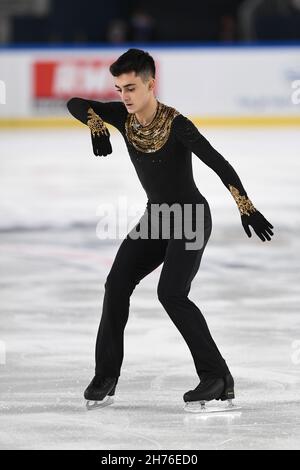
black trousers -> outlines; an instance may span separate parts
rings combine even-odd
[[[146,276],[163,263],[157,289],[158,299],[185,340],[191,352],[197,373],[200,379],[205,376],[216,377],[223,377],[229,370],[209,331],[206,321],[199,308],[188,297],[192,281],[198,270],[205,247],[209,239],[212,228],[212,223],[210,207],[204,198],[202,224],[198,225],[198,232],[202,229],[203,237],[203,244],[195,249],[186,249],[187,239],[183,234],[182,238],[174,238],[174,231],[175,224],[171,225],[170,238],[162,238],[162,229],[159,230],[159,238],[131,238],[131,230],[120,245],[105,283],[105,289],[102,314],[97,337],[95,355],[96,362],[95,373],[105,376],[114,377],[119,377],[124,354],[124,330],[128,319],[130,303],[130,297],[137,284]],[[149,203],[146,210],[134,229],[140,228],[146,217],[149,222],[149,228],[158,222],[157,218],[150,218],[151,213]],[[195,210],[196,204],[193,204],[193,229],[196,223]]]

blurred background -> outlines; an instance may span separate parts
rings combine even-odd
[[[300,0],[121,1],[83,0],[0,0],[0,281],[1,303],[0,326],[0,447],[4,449],[212,449],[299,448],[299,345],[299,251],[300,209],[299,205],[300,91]],[[207,198],[212,211],[213,231],[189,296],[201,309],[215,339],[235,378],[238,402],[245,408],[242,413],[217,418],[183,415],[182,394],[199,384],[188,348],[157,299],[156,292],[161,266],[144,279],[134,293],[125,338],[125,356],[118,388],[119,403],[97,414],[86,414],[82,394],[94,373],[94,344],[101,313],[105,280],[123,237],[143,212],[147,201],[119,132],[110,125],[113,153],[105,158],[94,157],[88,128],[69,115],[65,104],[73,95],[103,101],[118,100],[108,66],[132,46],[149,51],[156,63],[156,98],[191,118],[208,140],[234,166],[252,202],[274,226],[274,238],[263,244],[254,233],[250,240],[243,230],[235,202],[218,177],[194,155],[193,160],[194,179],[201,193]],[[116,221],[123,231],[114,237],[100,238],[97,229],[106,204],[112,204],[111,222],[122,205],[128,213]]]
[[[205,1],[187,0],[183,2],[179,0],[166,0],[162,2],[156,0],[149,2],[137,0],[112,0],[108,2],[93,0],[84,1],[78,0],[1,0],[0,43],[5,44],[19,44],[25,42],[60,44],[66,43],[81,44],[88,44],[92,42],[119,43],[130,41],[205,41],[228,42],[266,40],[300,40],[300,0],[217,0]]]

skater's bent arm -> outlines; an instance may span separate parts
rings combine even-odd
[[[67,101],[67,108],[72,115],[90,128],[94,156],[106,156],[112,153],[112,147],[110,141],[110,133],[104,121],[114,126],[121,132],[125,114],[124,115],[125,105],[121,102],[102,102],[75,97]]]
[[[238,175],[232,166],[209,142],[199,131],[192,121],[183,115],[179,115],[174,119],[176,135],[179,141],[187,147],[218,175],[233,197],[237,205],[241,215],[245,214],[249,215],[256,210],[250,199],[249,199],[240,179]]]
[[[74,97],[67,101],[67,107],[69,111],[75,118],[79,120],[83,123],[88,125],[88,121],[90,120],[92,116],[97,117],[102,126],[105,126],[104,121],[118,128],[120,124],[122,111],[124,111],[124,106],[121,102],[113,101],[107,102],[103,102],[76,97]]]

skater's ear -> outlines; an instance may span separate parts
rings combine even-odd
[[[149,91],[154,91],[155,87],[155,78],[151,78],[149,81],[148,87]]]

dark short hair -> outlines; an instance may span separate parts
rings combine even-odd
[[[110,73],[114,76],[118,76],[124,73],[128,73],[133,71],[142,78],[143,81],[147,80],[151,75],[155,79],[155,63],[153,59],[148,52],[144,51],[140,49],[131,48],[123,54],[109,67]]]

